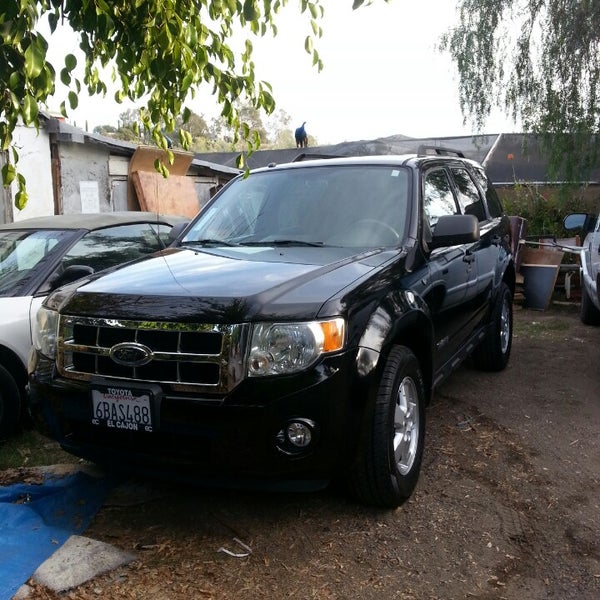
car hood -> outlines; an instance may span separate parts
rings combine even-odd
[[[204,250],[170,249],[152,258],[120,268],[81,285],[62,303],[61,312],[72,314],[112,318],[196,322],[249,322],[258,315],[263,319],[315,318],[325,302],[363,279],[399,252],[378,250],[356,253],[356,249],[295,247],[291,248],[240,247]]]

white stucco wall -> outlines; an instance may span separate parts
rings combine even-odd
[[[17,126],[13,135],[14,145],[19,155],[17,170],[25,177],[28,196],[28,202],[23,210],[18,210],[14,205],[14,200],[18,189],[14,181],[11,187],[11,196],[13,221],[18,221],[27,218],[54,214],[54,205],[52,183],[52,175],[49,136],[43,128],[38,131],[33,128]],[[12,158],[10,151],[8,159]]]

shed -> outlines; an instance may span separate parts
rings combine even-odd
[[[69,124],[61,118],[42,112],[40,130],[22,126],[18,127],[14,135],[15,145],[19,153],[18,169],[26,178],[29,201],[23,210],[15,209],[13,199],[17,189],[14,185],[0,194],[0,223],[17,221],[25,218],[55,214],[68,214],[136,210],[140,208],[139,200],[130,187],[130,164],[139,147],[135,144],[84,131]],[[216,190],[239,173],[239,169],[207,161],[190,154],[186,171],[176,173],[190,179],[185,184],[185,202],[178,202],[179,197],[171,196],[168,210],[177,214],[192,213],[189,190],[193,190],[198,211]],[[0,164],[10,159],[8,153],[1,153]],[[174,191],[168,187],[161,189],[161,194],[168,194]]]

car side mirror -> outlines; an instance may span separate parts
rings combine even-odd
[[[593,216],[587,213],[573,213],[566,216],[563,221],[564,228],[567,230],[581,230],[586,233],[592,231],[594,227],[594,220]]]
[[[171,245],[179,238],[182,233],[187,227],[189,224],[189,222],[181,222],[183,223],[178,223],[173,226],[169,231],[168,236],[169,245]]]
[[[72,265],[67,267],[63,271],[50,281],[50,290],[52,290],[92,274],[95,272],[92,267],[84,265]]]
[[[472,243],[477,242],[480,238],[479,222],[474,215],[445,215],[438,218],[437,222],[434,229],[431,240],[428,244],[430,249]]]

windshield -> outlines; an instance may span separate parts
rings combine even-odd
[[[51,252],[65,237],[73,234],[63,231],[48,230],[30,231],[16,230],[10,231],[0,231],[0,296],[14,296],[19,295],[19,291],[29,284],[32,279],[38,272],[38,267]]]
[[[402,243],[408,218],[409,172],[403,168],[374,165],[331,165],[256,172],[232,182],[199,217],[183,239],[183,244],[224,245],[301,245],[356,247],[396,246]]]

